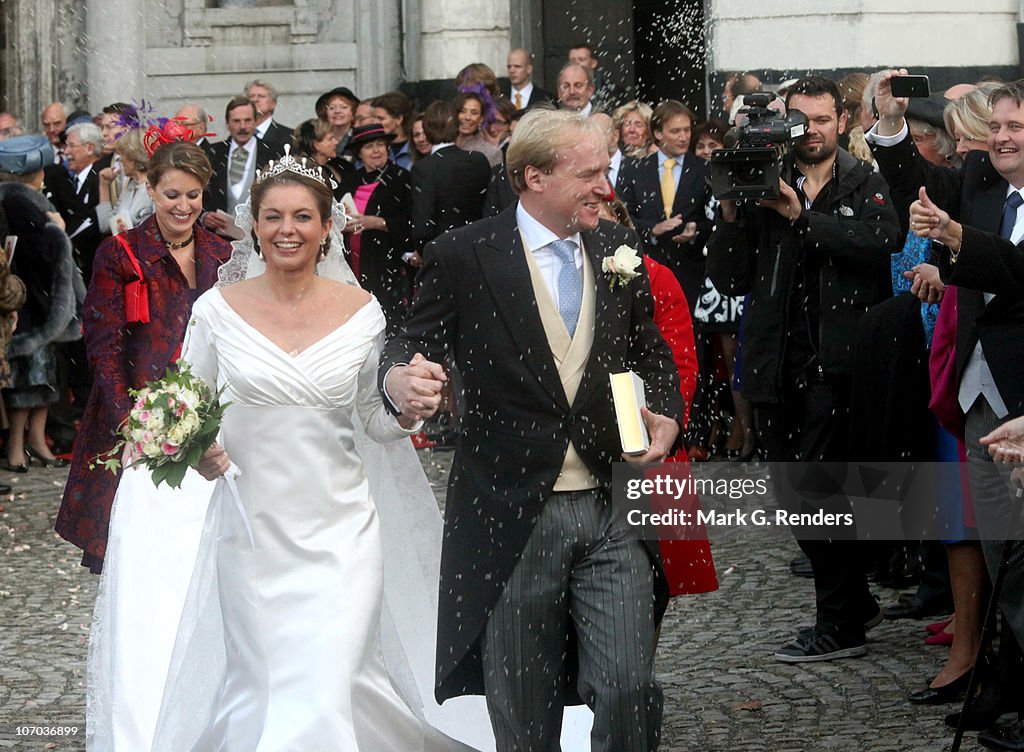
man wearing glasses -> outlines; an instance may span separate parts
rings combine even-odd
[[[93,165],[102,157],[103,139],[101,128],[90,122],[73,124],[66,130],[63,151],[67,169],[62,165],[49,165],[44,168],[44,193],[51,201],[64,220],[67,233],[73,245],[75,258],[87,284],[91,276],[93,258],[101,238],[95,208],[99,201],[99,188],[98,171]]]
[[[584,116],[589,116],[593,108],[592,99],[595,93],[593,74],[591,70],[577,63],[569,62],[561,70],[558,77],[558,105],[560,109],[569,109],[579,112]]]

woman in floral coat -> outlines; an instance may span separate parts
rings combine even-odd
[[[132,402],[128,392],[162,376],[166,368],[177,359],[194,300],[216,283],[218,269],[230,256],[230,244],[196,224],[202,209],[202,195],[212,171],[204,151],[191,143],[175,142],[158,147],[151,157],[148,182],[156,213],[138,227],[106,240],[98,249],[84,310],[86,348],[94,381],[75,447],[72,464],[56,526],[58,534],[84,550],[83,565],[99,574],[105,553],[112,502],[121,476],[94,465],[96,456],[109,452],[118,440],[117,430],[128,414]],[[116,238],[123,238],[137,261],[148,292],[149,323],[130,321],[126,311],[126,287],[140,278],[128,252]]]

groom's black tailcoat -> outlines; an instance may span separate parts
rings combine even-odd
[[[603,220],[595,231],[582,233],[584,251],[593,270],[596,287],[594,338],[586,368],[573,405],[568,403],[540,317],[513,205],[500,214],[445,234],[428,246],[416,297],[401,333],[388,343],[380,364],[380,383],[391,366],[409,362],[417,351],[435,363],[451,352],[464,380],[464,419],[453,462],[447,495],[441,569],[437,655],[438,701],[464,694],[480,694],[484,691],[479,646],[481,632],[524,547],[560,472],[570,438],[592,474],[607,488],[614,462],[622,460],[608,374],[632,369],[645,380],[647,404],[653,412],[675,417],[683,414],[677,373],[669,350],[651,319],[653,305],[644,264],[638,267],[641,276],[612,290],[600,262],[622,244],[641,248],[633,231]],[[660,617],[668,598],[656,542],[648,546],[656,572],[653,599]]]

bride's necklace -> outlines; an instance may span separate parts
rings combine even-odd
[[[172,251],[183,248],[189,245],[194,241],[195,235],[194,227],[192,232],[188,238],[181,242],[176,242],[164,241],[168,249]]]

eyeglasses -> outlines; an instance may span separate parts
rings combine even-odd
[[[69,141],[65,143],[65,150],[75,148],[81,147],[85,144],[79,143],[73,143]]]

